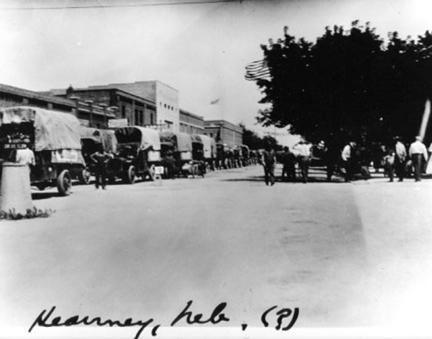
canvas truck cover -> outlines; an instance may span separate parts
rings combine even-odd
[[[168,142],[173,143],[177,150],[177,151],[182,152],[191,152],[192,150],[192,140],[190,135],[185,133],[175,133],[167,131],[165,132],[161,132],[160,137],[161,135],[161,141],[164,142]]]
[[[161,143],[167,144],[171,144],[175,149],[177,146],[177,140],[176,136],[173,132],[165,131],[164,132],[160,132],[160,139]]]
[[[190,135],[186,133],[177,133],[177,142],[178,150],[182,152],[192,152],[192,140]]]
[[[28,122],[33,122],[35,131],[35,151],[54,150],[68,149],[81,150],[80,133],[80,124],[78,119],[71,114],[39,108],[23,106],[4,108],[0,109],[1,124],[19,123]]]
[[[242,146],[241,144],[241,151],[243,156],[248,156],[250,152],[250,150],[248,146],[243,144]]]
[[[115,132],[118,142],[121,143],[138,142],[140,149],[145,150],[151,148],[155,151],[160,151],[161,147],[160,139],[158,131],[148,128],[137,126],[128,126],[130,127],[116,128]]]
[[[192,137],[192,142],[195,143],[203,144],[203,142],[200,135],[194,134],[190,137]]]
[[[111,152],[115,153],[117,150],[117,141],[114,130],[98,129],[84,126],[80,126],[80,133],[81,139],[90,139],[98,143],[102,144],[103,148],[106,152]]]
[[[113,130],[100,130],[101,132],[102,141],[104,149],[107,152],[111,152],[116,153],[117,151],[117,143],[118,145],[117,139]]]
[[[203,148],[204,158],[209,159],[216,156],[216,147],[214,139],[208,136],[204,135],[199,135],[200,138],[203,144]]]
[[[81,139],[90,139],[98,143],[102,143],[102,138],[101,133],[99,129],[84,126],[80,126],[80,135]]]

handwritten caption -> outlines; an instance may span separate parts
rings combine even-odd
[[[138,327],[134,339],[139,339],[146,328],[152,336],[157,336],[159,328],[163,325],[155,322],[153,318],[145,320],[135,320],[131,317],[121,321],[120,320],[104,319],[98,316],[94,317],[75,315],[66,318],[54,314],[56,310],[56,306],[52,306],[49,310],[45,309],[38,315],[27,332],[32,332],[37,327],[67,327],[79,325],[105,327]],[[193,300],[189,300],[179,314],[174,317],[169,326],[201,325],[210,324],[229,323],[230,319],[226,313],[227,302],[222,302],[217,305],[209,315],[192,311]],[[264,327],[272,328],[277,331],[288,331],[294,326],[299,316],[299,307],[291,308],[281,307],[274,305],[264,310],[259,319]],[[241,330],[244,331],[248,328],[248,323],[241,323]]]

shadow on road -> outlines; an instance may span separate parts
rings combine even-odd
[[[261,176],[253,176],[233,178],[225,179],[221,179],[221,181],[230,182],[263,182],[264,184],[264,177],[263,175]],[[309,176],[307,184],[308,183],[344,183],[344,180],[341,178],[332,178],[331,182],[327,181],[326,177],[322,176]],[[289,184],[302,184],[303,182],[301,178],[299,176],[295,181],[289,180],[287,180],[280,177],[276,177],[276,183]]]
[[[31,197],[32,195],[32,200],[37,200],[48,199],[54,197],[61,197],[63,196],[59,194],[61,193],[55,192],[32,192]]]
[[[264,176],[250,176],[246,177],[242,177],[225,179],[220,179],[220,181],[229,182],[264,182]]]

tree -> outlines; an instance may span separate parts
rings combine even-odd
[[[258,149],[262,149],[265,148],[266,144],[268,144],[275,149],[281,148],[280,147],[276,139],[270,136],[265,136],[262,138],[258,136],[255,132],[246,128],[245,125],[241,124],[239,126],[243,128],[243,144],[248,146],[249,148],[254,150]]]
[[[262,148],[262,139],[253,131],[248,129],[244,126],[240,126],[243,127],[243,144],[247,145],[250,149],[258,149]]]
[[[263,148],[269,147],[275,150],[279,150],[283,147],[281,146],[280,146],[275,138],[269,135],[267,135],[262,138]]]
[[[325,140],[331,135],[346,138],[366,138],[371,141],[385,141],[397,134],[409,141],[418,132],[425,100],[432,95],[432,35],[428,32],[414,40],[410,37],[401,40],[397,32],[390,33],[386,42],[368,24],[360,26],[358,21],[354,21],[348,31],[341,26],[326,27],[324,34],[313,43],[289,35],[285,27],[285,37],[267,46],[262,45],[264,60],[269,73],[262,72],[254,78],[263,95],[259,102],[268,106],[258,112],[257,121],[265,126],[274,125],[278,127],[291,126],[291,132],[303,135],[310,141]]]

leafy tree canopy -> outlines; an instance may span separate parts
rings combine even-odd
[[[239,125],[243,128],[243,144],[247,145],[251,150],[261,149],[265,148],[266,145],[268,145],[276,150],[281,148],[277,141],[274,137],[267,135],[261,138],[254,131],[250,130],[247,128],[242,124]]]
[[[418,132],[426,99],[432,97],[432,34],[428,31],[414,40],[410,36],[403,40],[396,31],[389,34],[387,40],[382,39],[368,23],[362,27],[356,20],[347,31],[342,26],[326,27],[324,34],[313,43],[289,35],[286,26],[284,38],[267,46],[262,46],[267,74],[260,69],[253,78],[263,93],[260,103],[267,104],[268,108],[260,110],[257,121],[265,126],[274,125],[278,127],[291,126],[291,132],[303,135],[310,141],[326,140],[331,136],[346,138],[366,138],[370,141],[386,142],[395,135],[399,135],[407,141],[411,140]]]

